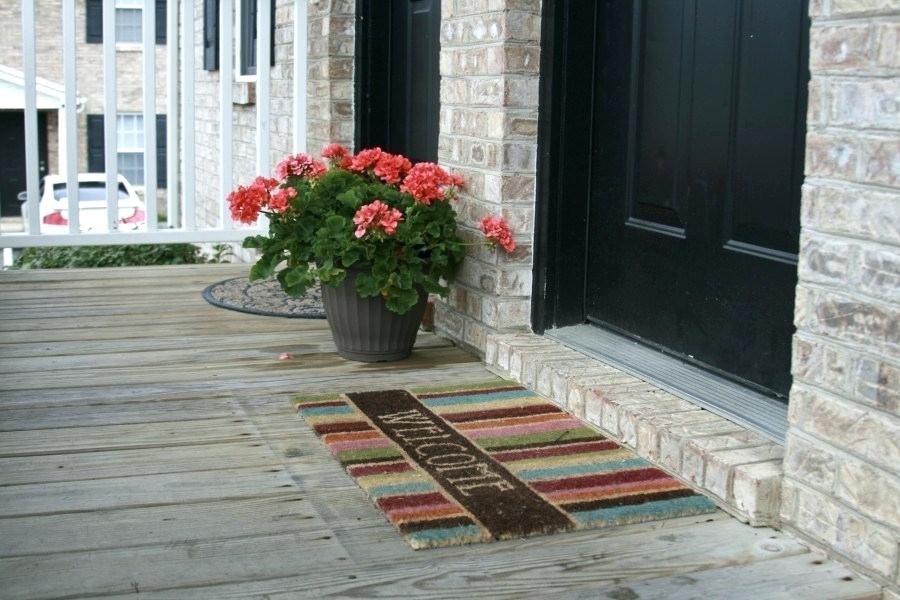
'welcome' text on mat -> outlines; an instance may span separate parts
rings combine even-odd
[[[662,519],[711,512],[716,508],[713,502],[537,395],[516,385],[495,382],[413,393],[401,389],[352,393],[337,396],[297,399],[298,411],[414,549],[485,541]]]

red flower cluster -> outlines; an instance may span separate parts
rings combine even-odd
[[[347,169],[359,173],[364,173],[370,170],[385,183],[395,185],[400,183],[412,167],[410,160],[404,156],[385,152],[378,147],[362,150],[348,161],[343,161]]]
[[[373,170],[374,174],[387,184],[395,185],[399,183],[412,167],[412,163],[406,157],[382,152]]]
[[[348,169],[355,172],[363,173],[372,168],[373,168],[383,153],[379,147],[368,149],[362,150],[354,156],[353,156],[349,165]]]
[[[336,143],[332,143],[327,145],[323,148],[321,153],[323,158],[329,160],[332,164],[340,167],[346,169],[350,167],[352,159],[348,151],[340,144]]]
[[[248,224],[254,223],[263,207],[267,207],[274,212],[282,212],[287,209],[290,199],[296,196],[297,192],[292,188],[279,188],[279,180],[258,176],[249,186],[239,186],[228,195],[228,199],[231,215],[234,220]]]
[[[481,222],[480,227],[488,241],[489,245],[493,248],[499,245],[507,252],[511,252],[515,250],[516,244],[513,238],[509,227],[505,220],[499,216],[486,216]]]
[[[326,167],[321,161],[314,159],[306,153],[299,153],[294,155],[288,155],[275,167],[275,174],[278,179],[284,180],[290,176],[294,176],[314,178],[319,177],[326,172]]]
[[[448,191],[452,193],[452,188],[461,187],[464,182],[460,176],[449,173],[435,163],[421,162],[411,168],[400,186],[401,191],[409,193],[420,203],[430,205],[432,201],[446,200]]]
[[[403,220],[403,214],[377,199],[372,202],[359,208],[353,218],[353,222],[358,226],[355,232],[355,237],[361,238],[370,230],[376,228],[380,228],[388,235],[393,235],[399,222]]]

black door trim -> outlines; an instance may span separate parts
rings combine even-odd
[[[585,120],[590,118],[592,103],[593,60],[585,60],[585,55],[593,57],[593,49],[573,48],[576,36],[565,35],[571,26],[593,27],[596,13],[592,2],[562,0],[543,3],[539,92],[538,151],[536,188],[534,257],[532,300],[532,329],[539,334],[551,328],[584,323],[584,274],[586,266],[588,205],[582,200],[588,196],[590,177],[567,180],[560,175],[570,168],[589,170],[591,162],[591,136]],[[572,73],[575,64],[581,72]]]

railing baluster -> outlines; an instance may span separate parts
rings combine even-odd
[[[232,152],[233,134],[233,96],[232,92],[233,72],[233,44],[234,32],[233,23],[234,9],[233,0],[220,0],[219,27],[219,45],[220,109],[219,118],[220,136],[219,221],[223,229],[231,229],[234,225],[226,206],[226,196],[233,185]]]
[[[107,0],[102,3],[102,37],[104,96],[104,127],[106,191],[107,205],[107,227],[109,232],[116,232],[118,220],[118,172],[117,149],[117,98],[116,73],[115,2],[111,0]]]
[[[273,2],[263,0],[257,2],[257,37],[256,94],[257,126],[256,136],[257,156],[257,172],[268,176],[271,168],[270,143],[270,75],[271,53],[271,10]]]
[[[178,76],[178,10],[179,4],[177,0],[168,0],[167,4],[166,35],[166,84],[167,90],[166,113],[166,144],[167,158],[166,165],[167,226],[171,228],[178,227],[179,189],[178,177],[179,173],[179,151]]]
[[[40,234],[39,199],[40,176],[39,172],[38,123],[36,88],[35,8],[33,0],[22,0],[22,28],[24,79],[24,119],[26,175],[27,211],[28,232],[33,235]]]
[[[143,20],[143,114],[144,136],[144,198],[146,210],[145,220],[147,231],[155,231],[157,227],[157,160],[156,111],[156,29],[155,0],[145,0],[145,6],[142,12]]]
[[[63,61],[65,105],[64,109],[65,123],[60,127],[66,141],[64,146],[66,171],[66,191],[68,202],[69,233],[78,233],[80,228],[79,197],[79,191],[77,178],[78,170],[78,152],[77,119],[76,35],[75,31],[76,25],[75,0],[63,0],[62,20],[63,42]]]
[[[293,59],[293,149],[295,153],[307,151],[306,120],[307,103],[306,99],[307,73],[307,48],[308,4],[307,0],[294,0]]]
[[[194,117],[195,61],[194,34],[195,19],[194,2],[190,0],[182,0],[183,14],[182,23],[186,25],[182,27],[183,38],[182,43],[182,110],[183,121],[182,125],[183,139],[182,143],[183,161],[183,227],[187,230],[195,230],[195,165],[195,121]]]

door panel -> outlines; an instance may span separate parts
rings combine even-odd
[[[805,129],[808,31],[805,0],[682,0],[650,1],[600,2],[596,18],[593,148],[585,294],[586,318],[714,370],[784,396],[790,385],[789,365]]]
[[[440,0],[361,0],[358,12],[360,32],[357,50],[357,70],[359,74],[357,94],[358,115],[357,147],[380,147],[388,151],[405,155],[414,161],[437,161],[440,78],[439,61]]]
[[[19,216],[21,211],[21,204],[17,197],[18,193],[26,190],[26,174],[24,124],[24,112],[20,110],[5,111],[0,111],[0,143],[6,151],[0,154],[0,216]],[[39,176],[42,177],[48,173],[48,127],[47,112],[38,111],[38,140]]]

